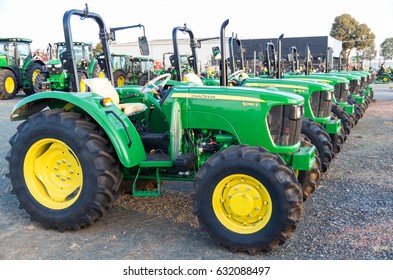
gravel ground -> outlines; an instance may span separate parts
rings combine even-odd
[[[294,235],[282,246],[272,253],[260,253],[254,256],[244,253],[232,253],[215,245],[207,234],[199,229],[196,218],[191,211],[190,183],[169,182],[165,184],[160,197],[152,198],[121,195],[113,209],[94,225],[76,232],[68,231],[62,233],[45,229],[39,224],[31,222],[26,212],[19,209],[16,197],[10,193],[11,189],[10,181],[5,175],[8,171],[7,163],[4,158],[9,148],[8,140],[14,134],[17,123],[10,123],[9,116],[12,108],[17,101],[23,98],[23,94],[18,95],[14,100],[0,100],[0,120],[2,128],[0,151],[0,228],[0,260],[34,260],[38,259],[57,260],[71,259],[76,260],[96,260],[100,259],[113,260],[145,259],[154,260],[232,259],[239,260],[393,260],[393,92],[388,85],[374,85],[375,99],[367,110],[365,115],[353,129],[342,151],[336,156],[327,172],[322,177],[319,189],[305,203],[304,215]]]

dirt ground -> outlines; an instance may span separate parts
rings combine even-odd
[[[317,259],[321,260],[362,260],[393,260],[393,148],[393,90],[387,85],[374,85],[375,98],[365,115],[353,129],[343,149],[335,158],[330,168],[321,180],[321,186],[305,204],[305,212],[303,218],[293,237],[276,251],[269,253],[260,253],[254,256],[243,253],[232,253],[225,249],[215,245],[207,234],[199,229],[197,221],[191,210],[190,183],[178,183],[168,182],[164,185],[162,196],[153,198],[143,197],[135,198],[128,195],[121,195],[116,204],[105,216],[92,226],[78,231],[67,231],[62,233],[44,228],[39,224],[32,222],[25,211],[18,208],[18,201],[11,191],[12,187],[6,175],[8,167],[5,157],[9,147],[8,140],[15,133],[18,123],[10,122],[9,115],[14,105],[25,96],[21,92],[14,100],[0,100],[0,121],[2,129],[0,151],[0,260],[139,260],[204,260],[208,259],[273,260]]]

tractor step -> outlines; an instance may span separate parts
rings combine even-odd
[[[137,181],[140,176],[141,167],[139,167],[133,185],[133,195],[136,196],[148,196],[152,197],[159,196],[161,193],[161,182],[159,172],[159,168],[156,168],[156,184],[154,184],[154,189],[138,189],[137,186]]]

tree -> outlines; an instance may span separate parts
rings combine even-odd
[[[380,46],[380,55],[385,59],[383,60],[392,59],[393,57],[393,37],[391,38],[386,38],[382,44]]]
[[[365,24],[359,24],[353,17],[348,14],[342,14],[341,16],[337,16],[334,21],[330,32],[330,36],[342,42],[342,55],[348,63],[351,51],[355,48],[359,51],[363,50],[373,45],[375,40],[375,35],[372,33],[370,28]]]
[[[377,50],[375,48],[375,44],[371,45],[373,46],[366,47],[363,51],[363,58],[365,61],[369,61],[370,66],[371,64],[371,60],[372,60],[376,57],[377,53]]]
[[[337,16],[334,21],[330,32],[330,36],[342,42],[342,50],[341,54],[348,62],[349,55],[351,51],[355,46],[355,42],[354,40],[356,36],[356,30],[359,23],[351,16],[348,14],[342,14],[341,16]]]
[[[375,38],[375,34],[371,32],[371,29],[365,24],[359,24],[357,27],[356,31],[355,46],[356,50],[361,51],[370,46],[374,45]]]
[[[103,47],[101,42],[98,42],[97,44],[93,49],[94,54],[97,55],[103,53]]]

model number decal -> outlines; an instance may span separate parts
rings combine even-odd
[[[242,106],[245,107],[258,107],[259,105],[258,103],[252,102],[242,102]]]

